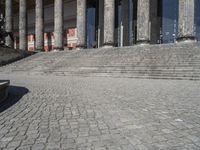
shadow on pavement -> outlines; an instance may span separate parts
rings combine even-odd
[[[4,101],[0,103],[0,113],[6,110],[11,107],[15,104],[25,95],[30,91],[26,88],[24,87],[13,86],[9,86],[9,93],[8,98],[4,100]]]

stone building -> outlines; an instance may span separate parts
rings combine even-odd
[[[15,39],[14,45],[10,38],[5,39],[8,46],[14,46],[24,50],[29,49],[29,50],[46,51],[54,49],[57,50],[62,50],[65,48],[93,48],[119,46],[127,46],[137,44],[155,44],[170,43],[184,41],[196,41],[200,35],[200,0],[53,0],[1,0],[0,5],[1,3],[0,12],[6,17],[6,30],[14,33]]]

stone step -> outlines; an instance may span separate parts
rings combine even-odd
[[[120,74],[114,73],[89,73],[81,72],[83,73],[71,72],[53,72],[50,74],[42,72],[31,72],[27,74],[30,75],[40,75],[57,76],[74,76],[91,77],[104,77],[121,78],[136,78],[153,79],[171,79],[188,80],[200,80],[200,76],[198,75],[183,75],[185,74],[180,75],[176,75],[174,74],[170,75],[166,74],[138,74],[118,73]],[[19,73],[21,74],[20,71]]]
[[[85,70],[79,70],[75,71],[69,70],[71,71],[47,71],[44,73],[53,73],[58,72],[56,73],[61,73],[70,72],[75,73],[79,74],[78,73],[82,74],[83,73],[87,74],[94,73],[109,73],[113,74],[117,73],[126,74],[124,73],[135,74],[135,73],[142,74],[150,74],[148,73],[155,74],[173,74],[171,75],[175,74],[176,76],[176,74],[185,75],[189,74],[189,75],[193,74],[200,75],[200,70],[186,71],[185,70],[183,71],[179,70],[181,71],[170,71],[166,70],[162,71],[163,70],[159,71],[155,70],[156,71],[146,70],[130,70],[126,71],[128,70],[123,71],[119,70],[95,70],[91,71]],[[44,72],[42,71],[36,71],[39,72]]]
[[[56,71],[79,71],[77,72],[83,71],[87,72],[103,70],[101,71],[120,71],[124,72],[133,71],[156,71],[161,72],[159,71],[168,72],[189,72],[198,71],[200,70],[200,66],[196,66],[193,65],[189,66],[172,66],[174,67],[168,66],[87,66],[77,67],[79,66],[74,67],[56,68],[48,68],[42,67],[44,68],[39,67],[33,68],[30,70],[19,67],[17,68],[13,68],[9,70],[14,72],[17,71],[22,71],[26,72],[31,71],[47,71],[51,72]]]
[[[162,75],[158,75],[150,74],[152,75],[140,74],[115,74],[99,73],[85,74],[84,72],[83,74],[77,73],[67,72],[63,72],[65,73],[56,74],[54,75],[61,76],[82,76],[89,77],[87,76],[98,77],[105,77],[122,78],[135,78],[152,79],[172,79],[176,80],[174,79],[185,80],[200,80],[200,76],[184,76],[186,75],[180,76],[174,76],[176,75],[172,76],[166,75],[160,74]]]

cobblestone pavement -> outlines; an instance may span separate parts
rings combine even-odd
[[[21,75],[1,74],[0,79],[11,79],[10,98],[0,106],[0,149],[19,150],[27,150],[29,149],[36,150],[44,149],[89,150],[200,150],[200,81],[158,80],[126,79],[96,77],[75,77],[41,76],[37,75],[33,76]]]

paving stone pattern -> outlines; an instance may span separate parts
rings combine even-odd
[[[200,82],[196,81],[170,80],[123,79],[104,77],[77,77],[37,76],[29,76],[8,74],[6,75],[0,75],[3,79],[9,78],[13,86],[18,87],[24,87],[30,91],[13,105],[6,109],[1,111],[0,116],[0,149],[12,149],[25,150],[29,149],[36,150],[42,149],[85,150],[167,150],[200,150],[200,144]],[[13,93],[10,93],[11,98]]]

